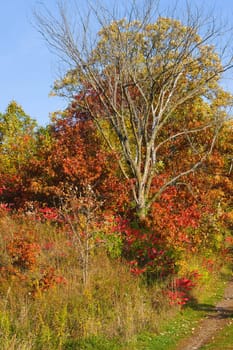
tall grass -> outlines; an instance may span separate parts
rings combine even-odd
[[[90,267],[88,283],[84,286],[82,282],[82,275],[78,261],[78,252],[69,245],[66,233],[57,226],[47,222],[43,223],[26,220],[19,220],[2,217],[0,223],[0,241],[1,249],[0,262],[1,266],[0,307],[0,342],[2,349],[64,349],[74,342],[93,337],[108,339],[115,339],[127,340],[139,332],[145,330],[156,332],[159,325],[159,314],[163,306],[159,301],[159,295],[156,286],[146,287],[141,278],[133,276],[129,271],[129,266],[120,259],[111,259],[103,247],[92,253]],[[41,248],[40,252],[36,257],[36,263],[29,269],[17,265],[17,261],[13,260],[8,251],[7,246],[18,232],[27,237],[32,235]],[[52,275],[47,274],[48,284],[41,283],[44,271],[52,271]]]
[[[178,309],[170,307],[167,298],[161,291],[161,284],[157,283],[146,284],[142,277],[134,276],[130,273],[128,264],[120,258],[112,258],[105,248],[101,247],[91,252],[88,281],[84,286],[79,260],[79,252],[72,245],[65,229],[56,224],[48,222],[39,222],[26,217],[11,217],[4,214],[0,219],[0,350],[18,350],[92,349],[124,349],[124,344],[141,333],[155,334],[159,332],[165,320],[169,319]],[[18,236],[25,239],[27,243],[34,242],[40,247],[39,252],[33,248],[29,244],[22,248],[22,252],[25,256],[16,256],[21,254],[19,247],[14,251],[14,239]],[[183,262],[181,270],[187,271],[191,268],[200,269],[197,256]],[[25,250],[32,249],[31,256]],[[207,282],[206,278],[211,278],[210,274],[202,281]],[[31,262],[27,266],[27,258]]]

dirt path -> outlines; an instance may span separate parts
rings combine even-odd
[[[224,298],[214,307],[210,305],[202,304],[204,305],[199,305],[199,309],[206,311],[207,314],[205,318],[202,320],[194,331],[191,337],[180,342],[177,350],[198,350],[204,345],[209,343],[217,333],[219,331],[231,321],[233,317],[233,281],[228,284],[224,294]]]

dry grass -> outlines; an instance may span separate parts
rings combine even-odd
[[[93,252],[90,258],[89,275],[88,283],[84,286],[82,282],[82,275],[78,261],[78,251],[70,246],[65,232],[52,224],[33,222],[29,220],[14,220],[8,217],[2,217],[0,221],[0,245],[1,251],[0,260],[2,268],[7,269],[7,273],[1,272],[0,303],[1,307],[0,320],[0,343],[5,345],[1,349],[64,349],[67,341],[71,339],[81,339],[93,336],[102,336],[106,338],[119,338],[123,340],[130,339],[139,332],[145,330],[156,332],[159,324],[161,310],[163,303],[159,301],[158,292],[155,287],[146,287],[140,278],[132,276],[127,265],[119,259],[111,259],[103,248]],[[26,235],[32,235],[41,248],[34,267],[27,270],[16,267],[19,274],[12,272],[12,259],[7,252],[7,244],[18,231]],[[62,277],[60,283],[54,282],[52,277],[48,287],[43,290],[40,285],[44,269],[52,269],[56,279]],[[37,287],[36,294],[32,292],[36,285]]]

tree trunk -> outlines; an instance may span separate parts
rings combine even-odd
[[[136,210],[138,219],[140,220],[138,221],[142,223],[144,222],[146,218],[148,213],[148,209],[145,204],[142,206],[139,205]]]

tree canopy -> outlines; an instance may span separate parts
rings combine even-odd
[[[60,20],[51,16],[37,14],[37,22],[42,34],[52,48],[63,54],[65,58],[72,66],[59,81],[55,81],[54,92],[69,97],[74,113],[83,113],[94,121],[108,148],[117,154],[118,163],[124,176],[130,184],[136,208],[140,216],[144,217],[154,201],[158,198],[165,189],[199,168],[206,160],[211,153],[226,113],[224,109],[232,103],[232,97],[222,89],[219,83],[223,73],[232,67],[232,56],[225,62],[214,43],[220,32],[214,22],[203,20],[199,12],[195,14],[187,12],[186,24],[171,17],[154,16],[153,21],[151,3],[145,10],[143,18],[137,18],[136,3],[133,3],[129,18],[116,19],[111,13],[107,20],[105,10],[94,10],[94,14],[102,27],[91,46],[89,40],[91,36],[83,19],[84,37],[78,41],[71,27],[71,20],[66,14],[64,7],[60,7]],[[189,149],[190,162],[176,171],[171,171],[166,167],[168,158],[173,157],[174,151],[178,149],[177,143]],[[165,167],[169,174],[155,194],[152,189],[153,180]],[[163,157],[166,148],[166,159]]]
[[[30,157],[33,151],[34,136],[35,130],[37,124],[36,121],[26,114],[20,105],[18,105],[15,101],[11,101],[7,107],[6,112],[0,115],[0,161],[1,171],[11,172],[16,173],[19,169]]]

